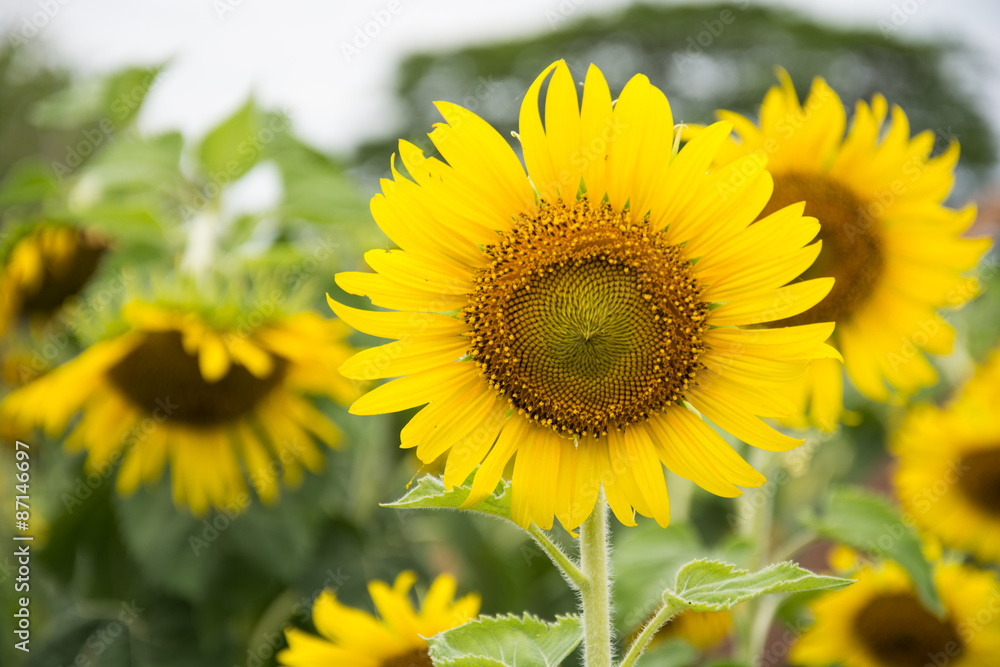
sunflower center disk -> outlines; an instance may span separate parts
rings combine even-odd
[[[266,379],[257,378],[242,366],[234,363],[225,376],[215,383],[206,383],[200,372],[197,357],[189,355],[183,348],[181,334],[176,331],[148,333],[142,343],[109,370],[109,379],[136,407],[150,414],[161,415],[177,422],[199,427],[211,427],[234,420],[252,411],[282,380],[287,362],[275,356],[275,368]]]
[[[380,667],[433,667],[433,663],[429,656],[429,650],[426,648],[420,648],[402,655],[389,658],[385,660],[381,663]]]
[[[854,633],[868,650],[879,662],[887,667],[925,667],[934,655],[959,656],[963,650],[963,645],[955,627],[949,622],[940,620],[924,608],[911,593],[893,593],[874,598],[854,618]]]
[[[634,423],[679,400],[697,370],[709,306],[700,300],[701,290],[679,248],[666,243],[661,236],[630,223],[625,215],[606,204],[594,205],[584,199],[573,202],[545,203],[536,217],[522,219],[497,243],[484,249],[494,262],[475,277],[476,289],[464,314],[474,333],[473,356],[494,388],[508,399],[512,406],[532,420],[574,435],[605,434],[610,425]]]
[[[863,204],[850,190],[825,176],[792,172],[775,176],[773,194],[758,219],[797,202],[806,201],[805,215],[817,218],[821,226],[818,237],[823,243],[821,252],[815,263],[803,274],[802,278],[835,277],[835,283],[829,295],[817,305],[805,312],[775,324],[781,326],[839,321],[855,312],[873,292],[884,267],[883,245],[873,226],[873,220],[866,212]]]
[[[21,311],[26,315],[50,315],[60,307],[69,298],[79,293],[94,274],[107,247],[90,240],[82,234],[76,234],[73,251],[66,257],[47,262],[41,284],[22,298]]]
[[[962,457],[959,468],[961,475],[958,482],[958,486],[967,498],[983,511],[1000,518],[1000,448],[970,453]]]

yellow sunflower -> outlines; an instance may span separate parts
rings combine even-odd
[[[480,597],[472,593],[454,601],[456,583],[453,577],[443,574],[435,580],[428,591],[419,612],[410,604],[409,593],[416,579],[415,573],[407,571],[399,575],[391,589],[384,581],[369,582],[369,592],[381,619],[360,610],[342,605],[331,591],[324,591],[317,599],[313,608],[313,622],[321,637],[295,629],[286,630],[288,648],[278,654],[278,663],[285,667],[313,667],[320,665],[347,667],[431,667],[426,638],[466,623],[478,614]]]
[[[119,461],[117,491],[131,494],[141,483],[158,480],[169,460],[175,504],[188,506],[197,514],[204,514],[210,506],[228,508],[245,503],[246,477],[264,502],[278,496],[278,477],[292,485],[301,480],[303,467],[315,472],[324,460],[312,437],[335,447],[342,434],[307,398],[307,394],[330,397],[345,403],[358,396],[353,385],[335,371],[351,353],[343,341],[347,328],[309,312],[251,325],[257,319],[253,313],[230,328],[218,328],[191,310],[132,302],[122,312],[129,331],[88,348],[80,356],[9,395],[0,405],[0,415],[22,431],[41,425],[52,438],[62,434],[74,413],[83,412],[65,442],[70,451],[87,450],[86,470],[105,475]]]
[[[805,214],[819,219],[824,252],[802,278],[836,277],[834,288],[817,306],[803,313],[789,313],[769,326],[834,321],[838,327],[831,341],[843,354],[845,371],[860,393],[876,401],[889,401],[937,381],[937,374],[923,353],[946,354],[953,348],[954,330],[936,312],[941,307],[958,307],[977,294],[977,281],[962,277],[990,246],[990,239],[962,239],[977,214],[974,205],[956,211],[940,205],[951,190],[960,147],[955,142],[940,156],[930,158],[935,136],[928,130],[911,138],[908,120],[901,108],[893,106],[891,123],[885,124],[888,109],[885,98],[877,94],[870,105],[859,100],[851,129],[845,136],[846,115],[842,102],[821,77],[815,80],[805,104],[801,106],[789,76],[781,70],[781,83],[766,94],[760,112],[760,127],[739,114],[719,110],[718,117],[733,124],[737,137],[726,142],[718,153],[716,168],[753,154],[767,157],[775,189],[760,218],[793,203],[806,201]],[[799,407],[794,425],[805,426],[810,422],[832,430],[842,415],[843,369],[831,359],[813,363],[792,394]],[[693,130],[688,136],[694,137],[704,130]]]
[[[0,273],[0,334],[5,333],[20,319],[46,321],[56,313],[65,300],[79,293],[94,273],[107,247],[99,238],[69,226],[49,224],[43,225],[17,242],[13,247]]]
[[[790,651],[790,662],[796,665],[821,667],[836,664],[846,667],[925,667],[946,664],[950,667],[984,667],[995,664],[1000,653],[1000,587],[995,574],[959,564],[937,565],[935,572],[935,584],[945,607],[945,614],[941,619],[924,607],[916,595],[912,581],[903,568],[890,561],[878,566],[865,567],[855,575],[856,583],[840,591],[822,595],[811,605],[816,621]]]
[[[671,639],[682,639],[702,651],[708,650],[721,642],[729,636],[732,626],[732,615],[730,610],[702,612],[687,610],[673,617],[656,632],[651,642],[650,647]],[[625,645],[630,645],[641,630],[641,626],[632,635]]]
[[[899,460],[895,481],[900,500],[909,517],[922,529],[939,538],[944,546],[968,551],[984,561],[1000,562],[1000,419],[1000,349],[976,373],[952,404],[943,409],[928,405],[920,405],[913,409],[893,438],[892,447]]]
[[[839,355],[825,343],[834,325],[823,323],[765,330],[741,328],[803,311],[828,294],[831,278],[788,285],[815,260],[821,245],[810,244],[820,225],[802,215],[802,204],[788,207],[751,226],[771,194],[771,178],[755,155],[709,174],[708,169],[732,127],[720,122],[678,152],[668,99],[641,74],[631,79],[615,103],[599,69],[589,67],[580,107],[569,67],[560,61],[545,69],[530,87],[520,113],[520,139],[529,176],[504,138],[475,114],[451,103],[437,103],[445,120],[429,136],[447,162],[426,156],[414,145],[400,141],[400,157],[412,181],[395,170],[370,205],[376,222],[401,249],[369,251],[364,258],[377,273],[340,273],[336,281],[346,292],[368,296],[374,305],[401,312],[369,312],[330,302],[343,321],[368,334],[399,340],[358,353],[340,369],[345,376],[359,379],[398,378],[373,390],[351,406],[354,414],[386,413],[426,405],[402,430],[400,444],[428,463],[448,452],[444,484],[459,484],[476,471],[467,507],[492,494],[512,457],[512,516],[520,524],[551,528],[554,516],[570,531],[588,518],[602,489],[620,522],[634,526],[634,511],[668,524],[669,506],[662,465],[718,495],[732,497],[765,482],[702,417],[753,446],[786,451],[802,442],[767,427],[758,417],[790,414],[794,407],[780,392],[799,377],[812,359]],[[544,128],[539,109],[540,89],[549,75]]]

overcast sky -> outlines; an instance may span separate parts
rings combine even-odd
[[[31,21],[41,26],[31,40],[44,40],[58,62],[83,73],[107,72],[122,66],[172,60],[168,77],[153,90],[140,121],[147,130],[178,128],[198,136],[233,109],[253,90],[265,105],[289,111],[297,131],[309,140],[329,150],[346,151],[365,138],[382,136],[394,127],[399,110],[393,107],[392,86],[396,65],[410,52],[458,46],[548,30],[559,13],[574,18],[627,5],[625,0],[1,0],[0,31],[32,35]],[[776,0],[761,4],[786,6],[833,23],[873,28],[882,20],[902,22],[897,37],[942,36],[970,43],[995,69],[1000,67],[1000,2],[993,0],[845,0],[826,2],[813,0]],[[983,107],[1000,131],[1000,104],[1000,76],[995,71],[983,98]],[[351,41],[367,22],[378,19],[384,24],[366,46],[355,51]]]

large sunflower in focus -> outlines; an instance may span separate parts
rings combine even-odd
[[[899,107],[893,107],[891,123],[884,123],[888,110],[885,98],[877,94],[870,105],[859,100],[851,129],[844,137],[846,118],[843,103],[821,78],[816,78],[805,104],[801,106],[788,74],[780,70],[781,83],[766,94],[760,112],[760,127],[739,114],[720,110],[718,117],[733,124],[737,137],[726,142],[718,153],[717,167],[753,155],[766,155],[775,189],[760,218],[791,204],[806,201],[805,214],[819,219],[823,252],[802,278],[835,277],[837,281],[827,298],[805,313],[789,312],[769,326],[834,321],[838,325],[832,342],[843,354],[845,370],[856,388],[871,400],[888,401],[936,382],[937,374],[923,353],[947,354],[953,346],[954,330],[936,313],[940,307],[958,307],[977,294],[977,281],[962,277],[991,245],[989,239],[962,239],[977,214],[973,205],[957,211],[941,206],[952,187],[959,146],[955,142],[941,155],[930,158],[936,137],[928,130],[911,138],[907,117]],[[789,421],[804,427],[808,421],[832,430],[842,414],[843,369],[831,359],[813,363],[793,394],[801,418]]]
[[[910,414],[893,439],[892,448],[899,458],[895,480],[899,497],[907,513],[921,528],[938,537],[944,545],[970,552],[982,560],[1000,563],[1000,418],[1000,351],[996,351],[952,404],[943,409],[928,405],[917,406]]]
[[[46,322],[53,316],[67,299],[80,292],[94,273],[107,247],[105,242],[90,234],[66,225],[45,224],[16,242],[0,271],[0,334],[4,333],[20,320]]]
[[[360,610],[347,607],[340,603],[331,591],[323,591],[313,606],[313,622],[321,638],[292,628],[286,631],[288,648],[278,654],[278,663],[285,667],[313,667],[320,665],[347,667],[432,667],[426,638],[463,624],[475,617],[480,607],[479,595],[471,594],[455,601],[456,582],[450,575],[441,575],[432,584],[419,611],[412,606],[408,596],[417,576],[409,571],[399,574],[392,588],[380,581],[369,582],[369,592],[382,620]]]
[[[83,412],[65,442],[70,450],[87,449],[86,470],[102,472],[121,459],[117,477],[117,491],[129,495],[143,482],[156,481],[169,461],[175,504],[188,506],[198,515],[213,507],[231,507],[247,489],[246,477],[265,502],[277,498],[279,477],[291,485],[299,482],[303,467],[315,472],[324,459],[313,438],[335,447],[341,437],[337,428],[314,407],[306,395],[327,396],[346,403],[358,394],[335,370],[351,353],[343,341],[347,327],[308,312],[251,326],[259,314],[252,314],[232,328],[215,327],[194,311],[133,302],[122,311],[129,331],[88,348],[77,358],[9,395],[0,405],[0,415],[22,431],[40,425],[54,438],[63,432],[74,413]]]
[[[817,621],[796,643],[789,655],[791,664],[812,667],[825,667],[834,663],[846,667],[924,667],[938,665],[953,667],[982,667],[995,664],[1000,652],[1000,618],[997,614],[1000,587],[995,574],[956,564],[936,566],[935,584],[945,608],[944,616],[940,618],[923,606],[907,573],[895,563],[887,562],[880,566],[865,567],[856,574],[857,581],[846,589],[822,595],[811,605]]]
[[[512,517],[520,524],[551,528],[555,516],[570,531],[589,516],[602,489],[619,521],[634,526],[633,510],[667,525],[669,508],[662,464],[717,495],[732,497],[764,481],[701,416],[754,446],[783,451],[800,443],[766,426],[756,417],[789,414],[794,407],[780,393],[816,358],[839,355],[825,343],[833,324],[746,330],[740,326],[773,320],[776,300],[797,314],[825,297],[833,281],[829,278],[787,286],[815,260],[821,245],[808,245],[820,228],[796,204],[751,225],[771,195],[771,178],[755,155],[712,173],[707,170],[732,127],[719,122],[676,154],[672,118],[666,97],[643,76],[633,77],[614,104],[602,73],[593,65],[587,74],[581,108],[570,71],[562,61],[547,68],[530,87],[520,113],[520,134],[528,175],[504,138],[474,113],[449,103],[437,104],[445,120],[429,136],[447,162],[425,156],[415,145],[400,142],[400,156],[412,181],[395,170],[370,205],[377,223],[401,249],[371,251],[364,256],[376,273],[341,273],[336,280],[346,292],[368,296],[375,305],[403,312],[367,312],[330,302],[340,318],[363,332],[400,340],[359,353],[340,369],[346,376],[360,379],[397,378],[361,398],[351,409],[356,414],[386,413],[426,405],[402,430],[400,444],[428,463],[448,452],[443,481],[454,486],[476,471],[467,507],[492,494],[512,457]],[[543,124],[539,109],[541,87],[550,73]]]

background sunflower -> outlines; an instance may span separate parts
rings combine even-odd
[[[899,457],[894,480],[903,506],[915,523],[941,540],[945,546],[969,552],[982,561],[995,564],[1000,562],[1000,514],[997,503],[1000,486],[1000,432],[995,417],[1000,400],[1000,353],[994,352],[951,402],[942,408],[926,405],[916,406],[894,435],[893,450]]]
[[[995,618],[985,618],[981,614],[998,595],[998,582],[996,575],[958,564],[938,564],[935,573],[935,582],[944,602],[944,613],[940,618],[921,603],[905,570],[889,560],[880,566],[866,567],[855,574],[857,583],[843,591],[821,596],[812,606],[817,623],[799,639],[791,653],[791,663],[802,666],[841,664],[847,667],[884,667],[915,666],[941,661],[958,666],[989,664],[1000,649],[1000,622]]]

